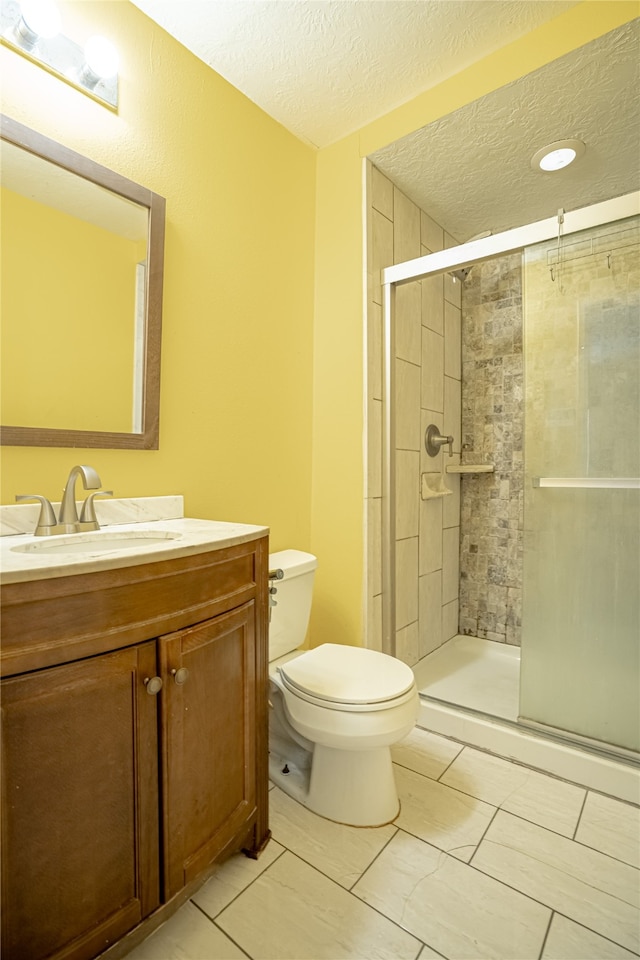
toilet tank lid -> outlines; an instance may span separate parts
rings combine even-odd
[[[312,649],[289,661],[279,668],[282,676],[291,686],[318,698],[345,704],[380,703],[397,698],[409,691],[415,683],[413,671],[403,662],[380,652],[353,646],[327,643]]]
[[[273,553],[269,555],[269,570],[282,569],[284,574],[284,579],[291,577],[301,575],[313,571],[317,568],[317,558],[312,554],[293,549],[285,549],[285,550]]]

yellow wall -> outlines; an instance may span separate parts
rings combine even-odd
[[[338,624],[345,632],[339,638],[351,643],[361,643],[364,617],[363,575],[364,485],[362,456],[364,428],[362,379],[363,361],[363,274],[366,268],[363,252],[362,159],[375,150],[532,71],[636,17],[640,12],[638,2],[591,2],[587,0],[523,38],[494,53],[347,138],[319,152],[316,195],[316,303],[314,349],[314,421],[312,531],[313,550],[320,558],[311,626],[312,638],[333,638],[332,629]]]
[[[156,452],[47,450],[4,448],[2,502],[27,489],[55,498],[73,461],[89,461],[118,497],[184,492],[188,514],[270,524],[273,550],[291,546],[312,549],[319,558],[311,638],[361,642],[363,600],[363,361],[364,353],[363,156],[601,35],[639,14],[637,2],[586,2],[342,141],[316,153],[299,142],[127,2],[62,2],[66,33],[72,34],[71,19],[87,34],[102,29],[121,47],[120,111],[116,116],[5,48],[0,49],[4,112],[167,197],[167,223],[160,450]]]
[[[58,500],[69,469],[77,461],[92,464],[116,497],[183,493],[189,515],[270,525],[273,548],[310,548],[311,422],[315,154],[127,2],[60,2],[65,33],[81,43],[92,32],[104,32],[120,49],[120,105],[117,115],[7,48],[0,48],[3,113],[163,195],[167,201],[160,436],[159,451],[70,450],[2,447],[2,503],[12,502],[16,493],[34,491]],[[78,363],[99,362],[101,333],[90,339],[93,356],[78,356]]]

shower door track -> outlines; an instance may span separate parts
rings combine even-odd
[[[473,264],[523,250],[527,246],[557,238],[562,238],[589,228],[629,218],[640,214],[640,190],[569,212],[560,209],[555,216],[384,268],[382,274],[383,342],[383,467],[382,532],[382,650],[395,656],[395,443],[392,398],[394,394],[395,288],[406,283],[462,268]]]

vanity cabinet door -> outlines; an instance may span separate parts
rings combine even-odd
[[[2,700],[2,955],[5,960],[39,960],[46,957],[80,960],[95,957],[157,907],[159,902],[157,697],[148,694],[143,680],[156,674],[156,647],[153,641],[128,649],[3,680],[0,689]]]
[[[159,639],[159,656],[164,686],[162,692],[162,770],[164,825],[164,895],[167,900],[204,869],[235,839],[249,833],[256,821],[256,685],[255,602],[251,601],[230,612]]]

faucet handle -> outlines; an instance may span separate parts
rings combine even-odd
[[[16,495],[15,500],[19,502],[31,500],[38,500],[41,504],[39,519],[34,534],[36,536],[44,536],[54,534],[60,532],[54,510],[51,503],[46,497],[35,494],[27,494],[25,495]]]
[[[426,428],[424,441],[426,451],[430,457],[434,457],[438,455],[442,446],[449,445],[449,457],[453,456],[453,445],[454,439],[452,435],[442,436],[438,428],[435,424],[431,424]]]
[[[99,529],[99,524],[95,512],[94,500],[98,496],[112,496],[114,491],[108,490],[97,490],[89,495],[84,501],[81,510],[79,521],[81,531],[90,530],[95,530]]]

